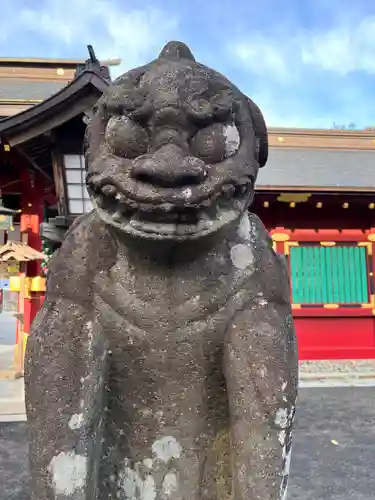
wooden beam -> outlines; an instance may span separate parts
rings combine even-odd
[[[38,172],[50,182],[53,182],[53,179],[40,167],[37,164],[19,145],[15,149],[18,154],[28,161],[29,164]]]
[[[59,153],[55,149],[52,153],[52,161],[54,180],[55,187],[57,200],[58,214],[63,217],[67,217],[68,213],[68,209],[66,195],[66,185],[64,171],[64,165],[63,158],[60,152]]]
[[[320,130],[298,129],[293,129],[271,128],[268,129],[268,138],[270,148],[308,149],[333,150],[375,151],[375,130]]]

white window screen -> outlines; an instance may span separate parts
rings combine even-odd
[[[83,155],[65,155],[64,157],[67,191],[68,205],[69,213],[73,215],[77,215],[90,212],[93,208],[85,184],[85,176],[84,159]]]

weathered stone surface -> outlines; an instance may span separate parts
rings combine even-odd
[[[257,171],[267,160],[267,133],[260,110],[223,76],[195,62],[188,47],[174,41],[166,46],[158,59],[117,79],[98,102],[86,136],[87,185],[96,210],[76,221],[51,265],[45,303],[33,326],[26,357],[26,393],[30,435],[30,451],[33,500],[168,500],[198,500],[205,499],[268,500],[285,499],[288,475],[298,375],[296,345],[290,306],[287,271],[284,260],[273,251],[270,239],[260,219],[246,212],[252,200]]]

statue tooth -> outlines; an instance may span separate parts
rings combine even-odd
[[[146,232],[155,233],[160,233],[169,235],[177,233],[176,232],[176,227],[179,227],[174,224],[152,223],[142,223],[138,225],[137,229],[140,229]]]
[[[177,225],[175,224],[158,224],[157,226],[157,230],[166,234],[174,234],[176,233]]]
[[[196,228],[196,232],[203,231],[208,229],[213,226],[214,222],[211,218],[205,218],[207,219],[203,219],[197,224]]]
[[[214,221],[213,220],[207,212],[202,212],[200,216],[200,220],[197,226],[197,229],[200,231],[208,229],[214,224]]]
[[[124,217],[122,212],[120,210],[116,210],[114,214],[112,215],[112,219],[115,221],[121,221],[123,218]]]
[[[172,203],[165,202],[167,203],[163,203],[158,206],[159,210],[167,214],[168,214],[174,211],[175,207]]]
[[[130,217],[129,222],[129,224],[135,227],[139,226],[141,224],[139,220],[138,214],[137,213],[133,213]]]
[[[196,226],[194,226],[186,224],[177,224],[175,229],[177,230],[175,231],[177,235],[192,234],[196,232]]]

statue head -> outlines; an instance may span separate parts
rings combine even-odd
[[[169,42],[156,60],[142,67],[132,70],[115,80],[99,100],[93,111],[93,116],[87,128],[85,147],[88,190],[99,215],[104,222],[126,235],[146,239],[180,241],[202,238],[226,229],[238,223],[252,201],[258,169],[266,164],[268,152],[267,131],[262,115],[257,106],[222,75],[196,62],[188,47],[180,42]]]

